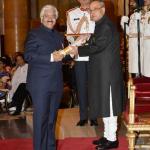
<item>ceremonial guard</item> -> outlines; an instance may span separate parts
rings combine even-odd
[[[67,12],[67,39],[70,44],[73,44],[75,40],[79,35],[88,33],[92,34],[93,32],[94,34],[95,24],[94,22],[90,20],[90,15],[89,8],[90,0],[78,0],[81,6],[80,7],[76,7],[72,9]],[[88,94],[87,89],[88,71],[88,64],[89,58],[88,56],[86,57],[79,57],[75,58],[76,63],[75,64],[75,70],[77,90],[78,97],[79,101],[80,113],[80,119],[78,123],[76,124],[79,126],[84,126],[88,121],[88,119],[90,119],[91,123],[91,125],[97,125],[97,121],[96,118],[92,118],[88,118],[88,108],[89,110],[88,103]]]
[[[142,68],[143,68],[142,72],[144,76],[149,77],[150,77],[150,0],[147,1],[149,1],[149,5],[144,7],[144,13],[146,13],[142,15],[144,15],[143,18],[142,23],[143,21],[143,29],[144,27],[143,32],[143,64]]]
[[[126,32],[129,37],[129,60],[128,58],[129,64],[129,73],[139,74],[138,61],[138,33],[137,20],[139,20],[140,32],[140,58],[141,74],[145,76],[150,77],[150,50],[149,52],[150,44],[150,0],[145,0],[144,3],[144,5],[140,11],[138,12],[135,11],[130,17],[130,22],[129,19],[127,16],[123,16],[121,19],[121,25],[124,30],[124,23],[128,23],[129,20],[129,25],[126,25]]]

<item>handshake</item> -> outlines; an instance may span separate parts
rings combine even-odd
[[[55,51],[52,53],[53,57],[53,58],[55,62],[62,61],[62,59],[67,55],[71,55],[69,56],[74,57],[78,56],[78,46],[81,46],[86,43],[86,41],[90,38],[90,34],[83,34],[85,35],[80,35],[71,45],[63,49],[58,50],[60,51]]]

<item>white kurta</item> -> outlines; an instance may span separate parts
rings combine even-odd
[[[27,73],[28,68],[28,64],[24,64],[26,65],[21,66],[20,65],[14,73],[13,77],[12,78],[11,85],[12,87],[10,91],[9,92],[10,99],[12,99],[12,97],[18,87],[20,83],[26,83]]]
[[[103,118],[104,126],[104,136],[107,140],[112,141],[116,141],[117,139],[117,134],[116,136],[117,132],[116,134],[117,130],[117,122],[118,116],[114,116],[113,113],[112,99],[112,95],[111,86],[110,88],[110,117],[105,117]]]
[[[72,9],[67,12],[67,34],[75,34],[90,33],[94,33],[95,26],[95,22],[91,21],[90,18],[90,13],[87,11],[83,11],[78,7]],[[78,61],[88,61],[89,59],[88,55],[87,57],[79,57],[74,60]],[[67,40],[72,44],[74,42],[74,38],[71,36],[67,36]]]

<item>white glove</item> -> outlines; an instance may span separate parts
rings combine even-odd
[[[129,17],[127,16],[122,16],[121,19],[121,24],[128,23],[129,19]]]
[[[129,17],[127,16],[123,16],[122,15],[120,24],[123,30],[124,30],[124,23],[128,23],[129,19]],[[128,35],[129,32],[129,28],[127,24],[126,26],[126,32]]]
[[[141,13],[135,12],[134,15],[135,16],[135,20],[140,20],[141,18]]]

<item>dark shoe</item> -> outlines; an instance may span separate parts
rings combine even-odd
[[[97,120],[90,120],[90,125],[93,126],[98,126],[98,124]]]
[[[16,111],[10,115],[14,116],[19,115],[20,115],[20,112],[19,111]]]
[[[96,150],[102,150],[111,149],[118,148],[119,144],[120,143],[116,140],[117,141],[108,141],[107,139],[107,142],[105,144],[96,146]]]
[[[11,103],[8,103],[8,106],[6,107],[10,108],[16,106]]]
[[[83,126],[88,123],[88,120],[80,120],[77,124],[77,126]]]
[[[101,139],[95,140],[94,139],[93,144],[96,145],[102,145],[106,143],[107,141],[108,140],[104,137],[99,138]]]

